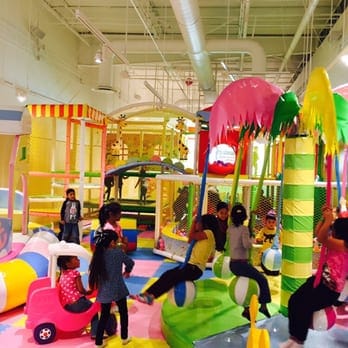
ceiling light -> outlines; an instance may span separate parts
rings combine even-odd
[[[103,57],[102,52],[99,48],[96,52],[94,59],[95,63],[97,64],[101,64],[103,60]]]
[[[236,80],[234,76],[231,74],[228,75],[231,81],[235,81]]]
[[[221,61],[220,63],[223,68],[223,69],[227,71],[228,69],[227,65],[223,62],[225,61]]]
[[[341,60],[347,67],[348,65],[348,55],[346,54],[341,56]]]
[[[37,26],[30,26],[30,32],[32,35],[34,37],[40,40],[42,40],[45,36],[46,35],[45,32],[44,32]]]
[[[27,91],[24,90],[20,88],[16,88],[16,96],[17,100],[21,103],[25,102],[27,99]]]
[[[127,59],[122,53],[117,51],[114,47],[112,47],[111,43],[98,28],[96,28],[82,12],[78,9],[75,10],[75,15],[76,19],[88,29],[99,41],[115,55],[120,59],[123,64],[129,65],[129,61]]]

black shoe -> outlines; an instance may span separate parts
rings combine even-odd
[[[245,307],[242,313],[242,316],[248,320],[249,322],[250,320],[250,314],[249,307]]]
[[[264,306],[261,305],[259,309],[259,311],[263,314],[268,318],[272,317],[271,316],[271,315],[268,310],[265,304]]]

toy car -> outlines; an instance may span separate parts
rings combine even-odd
[[[73,243],[67,243],[61,240],[61,242],[49,245],[49,262],[48,277],[40,278],[32,282],[28,290],[26,306],[24,310],[27,315],[26,328],[33,330],[33,334],[35,341],[39,344],[47,344],[53,342],[59,333],[71,333],[82,334],[94,315],[100,310],[100,306],[96,301],[87,311],[80,313],[75,313],[67,311],[61,304],[59,296],[59,289],[56,284],[57,259],[59,255],[71,255],[81,257],[85,259],[89,262],[91,255],[80,245]],[[108,335],[116,333],[116,318],[114,317],[113,323],[114,327],[108,329]]]

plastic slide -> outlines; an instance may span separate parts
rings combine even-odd
[[[0,263],[0,313],[10,310],[25,303],[28,289],[32,281],[38,278],[47,276],[48,270],[48,262],[49,258],[48,249],[48,245],[54,243],[59,243],[54,231],[44,227],[41,227],[34,230],[31,239],[30,237],[15,259]]]
[[[169,163],[163,162],[148,161],[145,161],[141,162],[134,162],[125,164],[114,169],[111,169],[106,172],[106,175],[118,175],[123,173],[127,171],[128,170],[138,167],[147,166],[158,166],[166,168],[169,168],[183,174],[185,174],[185,170]]]

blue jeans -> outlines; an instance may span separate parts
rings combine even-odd
[[[81,313],[86,311],[91,307],[93,303],[88,299],[84,296],[80,298],[75,302],[71,304],[67,304],[64,308],[68,311],[75,313]],[[91,322],[91,336],[96,336],[97,329],[98,323],[98,314],[95,314],[92,319]]]
[[[317,287],[314,287],[315,276],[311,276],[292,294],[289,300],[288,305],[289,333],[298,340],[304,342],[307,337],[308,331],[314,312],[335,304],[340,294],[330,289],[321,281]]]
[[[267,278],[248,262],[242,261],[230,261],[230,269],[233,274],[237,276],[242,276],[247,277],[253,279],[258,283],[260,289],[259,300],[259,304],[263,304],[271,302],[271,296]]]
[[[156,298],[167,292],[177,284],[183,281],[193,281],[199,279],[202,275],[202,270],[198,266],[189,263],[183,264],[178,266],[163,273],[158,280],[149,287],[146,291],[151,294]]]
[[[66,241],[67,242],[73,242],[77,244],[80,244],[79,232],[79,228],[78,223],[67,223],[65,222],[62,236],[62,240]]]

